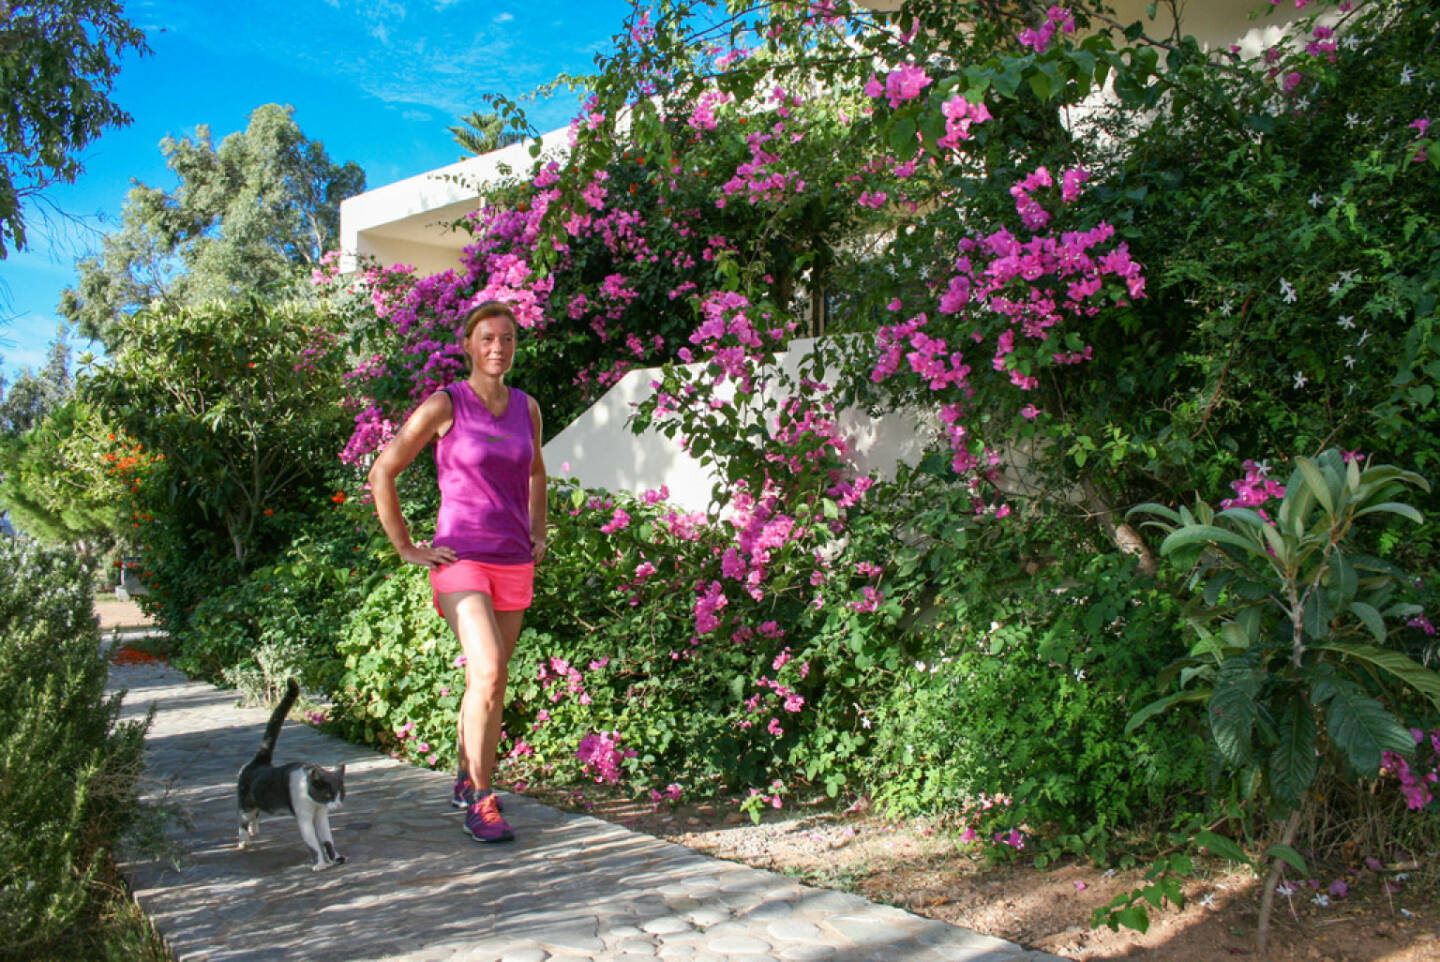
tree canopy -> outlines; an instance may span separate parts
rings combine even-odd
[[[294,120],[292,107],[266,104],[252,112],[246,130],[230,134],[215,146],[209,126],[200,125],[193,138],[165,138],[159,145],[179,183],[173,192],[136,183],[125,202],[121,229],[105,237],[100,252],[77,263],[79,282],[63,292],[58,310],[87,336],[110,344],[116,321],[156,301],[174,307],[197,305],[211,299],[273,294],[290,287],[297,268],[315,265],[326,251],[337,247],[340,201],[364,190],[364,173],[355,163],[333,164],[321,143],[307,139]]]
[[[128,125],[132,117],[109,99],[121,54],[128,49],[148,54],[143,33],[123,17],[118,0],[16,0],[0,7],[0,89],[4,94],[0,117],[0,142],[4,153],[0,163],[0,259],[6,258],[9,248],[22,249],[26,244],[26,219],[21,205],[55,183],[72,183],[84,167],[76,154],[108,128]]]

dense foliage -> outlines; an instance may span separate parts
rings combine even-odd
[[[350,337],[342,427],[337,351],[304,396],[268,387],[279,407],[239,405],[268,425],[316,428],[264,441],[312,466],[270,523],[244,485],[248,469],[204,433],[220,415],[193,416],[154,393],[126,427],[158,459],[136,483],[142,522],[168,534],[143,551],[188,664],[261,691],[290,669],[333,691],[342,728],[431,766],[451,763],[460,669],[421,572],[401,568],[378,534],[350,467],[377,451],[420,400],[464,370],[455,328],[469,304],[496,296],[511,302],[525,331],[512,380],[541,399],[551,433],[631,368],[664,364],[635,420],[673,438],[718,477],[710,512],[690,516],[656,493],[606,493],[552,485],[553,546],[514,666],[504,749],[511,778],[591,778],[663,797],[735,790],[752,811],[802,795],[864,796],[895,812],[946,811],[1000,854],[1108,856],[1121,829],[1170,821],[1187,832],[1226,811],[1240,831],[1276,813],[1255,807],[1255,758],[1274,756],[1277,729],[1269,704],[1255,708],[1249,756],[1225,728],[1178,709],[1126,730],[1138,710],[1171,691],[1164,667],[1187,655],[1184,571],[1158,565],[1160,541],[1125,517],[1128,505],[1208,499],[1251,491],[1268,467],[1334,447],[1434,475],[1440,239],[1433,200],[1440,157],[1428,134],[1436,11],[1423,2],[1307,4],[1269,50],[1210,51],[1077,3],[1072,9],[913,1],[888,14],[832,3],[692,4],[638,10],[588,85],[571,152],[486,189],[460,266],[430,278],[376,266],[342,278],[329,260],[317,273],[333,333]],[[1418,606],[1375,641],[1382,660],[1433,665],[1434,493],[1413,493],[1421,521],[1380,513],[1346,529],[1350,553],[1410,573],[1388,604]],[[1358,673],[1310,707],[1332,713],[1335,690],[1376,702],[1390,721],[1365,765],[1335,766],[1337,776],[1384,781],[1370,757],[1405,756],[1398,726],[1434,727],[1433,705]],[[926,452],[893,473],[862,473],[842,413],[911,411]],[[204,396],[229,397],[252,383],[284,385],[302,342],[268,332],[204,349],[231,366]],[[125,363],[144,386],[195,381],[198,374],[153,345]],[[426,536],[434,486],[424,457],[406,474],[412,531]],[[184,330],[204,312],[159,311],[133,323]],[[1274,662],[1294,733],[1304,702]],[[1281,773],[1282,802],[1311,787],[1294,766]],[[1280,641],[1263,631],[1243,646],[1253,661]],[[1307,646],[1311,669],[1341,661]],[[800,335],[828,335],[794,353]]]
[[[144,310],[116,321],[119,349],[87,378],[83,390],[138,447],[127,464],[131,475],[130,522],[144,561],[143,577],[153,588],[146,601],[172,630],[184,630],[194,605],[270,558],[293,538],[300,523],[333,496],[339,467],[334,459],[344,428],[339,403],[341,355],[333,348],[335,316],[293,302],[269,306],[253,300],[241,304],[211,303],[192,308]]]
[[[149,52],[142,32],[124,17],[119,0],[15,0],[6,4],[0,20],[0,88],[7,104],[0,114],[0,144],[4,147],[0,169],[0,260],[12,249],[26,247],[26,217],[21,204],[32,203],[51,184],[73,182],[84,167],[78,154],[106,129],[128,125],[131,117],[109,97],[125,51]]]
[[[134,816],[135,783],[140,773],[144,723],[117,724],[120,696],[105,696],[107,666],[100,653],[99,634],[91,608],[90,578],[73,556],[0,538],[0,916],[7,921],[0,933],[0,956],[37,959],[53,953],[89,954],[88,939],[105,896],[100,884],[107,854]]]
[[[364,175],[356,163],[333,163],[320,142],[307,139],[294,119],[293,108],[268,103],[253,110],[245,130],[232,133],[215,146],[208,126],[201,125],[194,138],[165,138],[159,146],[179,184],[172,192],[137,183],[126,197],[120,229],[103,237],[101,252],[77,262],[78,282],[62,293],[58,311],[87,337],[100,339],[111,352],[119,348],[125,333],[115,328],[126,316],[159,303],[169,308],[195,307],[213,299],[242,300],[257,296],[280,300],[294,291],[295,270],[312,268],[338,241],[340,201],[364,190]]]

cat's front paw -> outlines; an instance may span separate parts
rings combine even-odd
[[[345,856],[336,854],[333,859],[333,864],[344,864],[347,860]]]

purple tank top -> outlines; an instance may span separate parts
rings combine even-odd
[[[529,505],[529,482],[534,453],[534,431],[527,394],[510,387],[508,405],[501,417],[494,416],[464,380],[447,387],[452,402],[453,422],[449,431],[436,442],[435,454],[441,499],[433,545],[452,547],[459,558],[497,564],[519,564],[533,561]]]

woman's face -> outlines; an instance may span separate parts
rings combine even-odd
[[[474,371],[493,377],[503,376],[512,366],[516,345],[515,326],[507,316],[501,315],[480,320],[466,339],[464,346]]]

